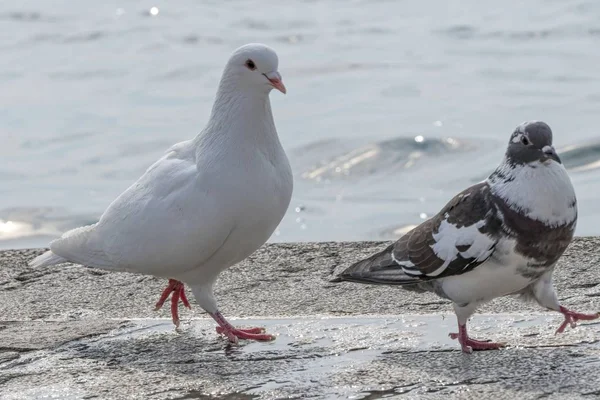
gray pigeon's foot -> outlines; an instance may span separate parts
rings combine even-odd
[[[600,318],[600,313],[590,314],[585,314],[579,313],[569,310],[561,305],[560,311],[564,316],[564,320],[555,333],[556,334],[564,332],[565,328],[569,325],[573,328],[576,328],[576,323],[580,320],[592,320]]]
[[[178,328],[180,324],[180,321],[178,313],[178,306],[180,299],[184,306],[191,309],[190,304],[185,294],[184,289],[184,284],[177,280],[173,279],[169,279],[169,283],[167,287],[163,291],[159,300],[155,306],[155,311],[159,310],[163,305],[166,300],[172,292],[171,301],[171,308],[172,320],[175,326]]]
[[[467,331],[466,324],[462,325],[459,325],[459,333],[450,333],[449,336],[453,339],[457,339],[461,345],[462,351],[469,354],[473,352],[473,351],[492,350],[498,349],[503,347],[506,345],[503,343],[498,343],[486,341],[481,341],[473,339],[469,337]]]
[[[238,339],[262,341],[271,341],[276,339],[275,335],[266,334],[264,328],[259,328],[237,329],[228,322],[218,310],[216,313],[208,313],[219,325],[216,329],[217,333],[225,335],[231,343],[237,343]]]

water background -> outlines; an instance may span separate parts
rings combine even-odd
[[[600,134],[597,128],[600,94],[600,1],[413,1],[140,1],[0,0],[0,248],[39,247],[71,228],[96,221],[106,206],[172,144],[195,136],[205,125],[223,66],[233,49],[248,42],[264,42],[277,50],[288,96],[273,91],[271,96],[277,128],[295,171],[295,191],[289,211],[271,241],[375,240],[393,238],[437,212],[455,193],[482,179],[498,164],[513,128],[524,120],[542,119],[552,126],[556,142],[576,188],[581,209],[577,235],[600,234],[599,188]]]

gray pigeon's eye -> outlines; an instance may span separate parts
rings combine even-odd
[[[254,62],[250,59],[248,59],[245,63],[246,67],[251,70],[255,70],[256,68],[256,66]]]
[[[521,142],[525,145],[529,145],[530,143],[529,139],[527,137],[523,135],[521,138]]]

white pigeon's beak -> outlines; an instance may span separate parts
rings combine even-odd
[[[286,94],[287,91],[285,86],[282,81],[281,75],[277,71],[273,71],[263,75],[269,80],[269,81],[272,86],[284,94]]]

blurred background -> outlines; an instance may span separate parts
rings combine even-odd
[[[485,178],[500,161],[510,134],[519,123],[531,119],[545,120],[554,130],[555,143],[573,179],[581,206],[577,235],[600,234],[599,188],[600,139],[596,124],[600,102],[600,2],[544,0],[498,2],[489,0],[407,1],[253,1],[19,0],[0,3],[0,248],[40,247],[70,228],[95,222],[114,198],[140,176],[172,144],[196,136],[206,122],[224,63],[235,48],[249,42],[263,42],[277,50],[288,95],[272,91],[271,98],[278,131],[295,171],[295,191],[289,211],[270,241],[376,240],[394,238],[438,211],[458,191]]]

